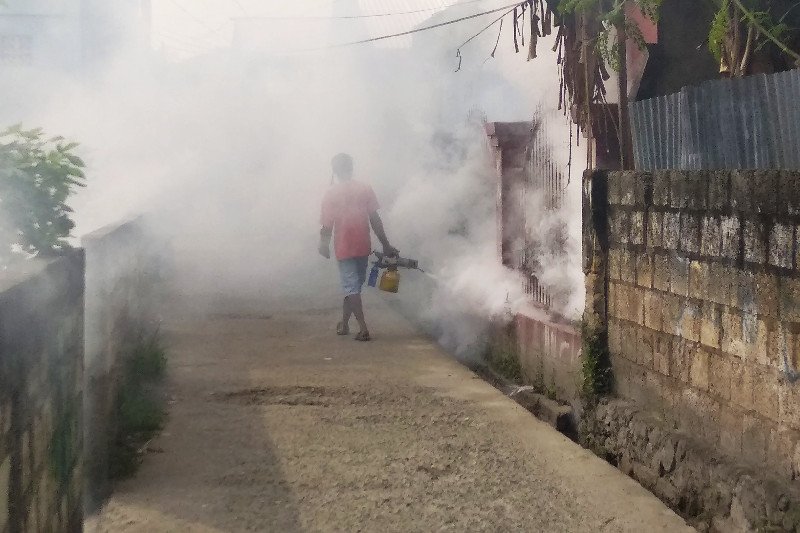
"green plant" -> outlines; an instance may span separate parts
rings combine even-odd
[[[0,263],[6,264],[16,256],[47,255],[69,248],[66,239],[75,225],[70,216],[73,210],[65,203],[76,187],[84,186],[85,176],[83,172],[84,162],[72,152],[78,143],[68,143],[61,137],[46,138],[41,128],[26,130],[17,125],[0,132],[0,242]]]
[[[522,383],[522,369],[518,358],[516,354],[506,350],[504,350],[493,355],[491,362],[491,367],[495,370],[502,376],[515,383]]]
[[[712,54],[728,71],[733,77],[746,75],[752,54],[771,42],[785,54],[800,62],[800,55],[788,48],[786,42],[792,29],[784,22],[785,16],[778,20],[774,20],[769,10],[769,4],[763,0],[713,0],[717,9],[709,30],[708,47]]]
[[[157,331],[150,335],[142,335],[133,348],[131,357],[128,361],[128,374],[134,379],[157,382],[163,378],[166,372],[167,364],[166,352],[161,344],[159,332]]]
[[[125,428],[125,434],[144,434],[148,436],[162,429],[166,414],[161,401],[154,392],[141,387],[127,386],[121,389],[119,396],[118,421],[121,427]]]
[[[555,401],[557,400],[557,389],[555,383],[550,383],[552,384],[547,385],[545,391],[545,396],[549,399]]]
[[[120,479],[128,477],[134,474],[141,461],[142,446],[163,428],[166,418],[166,412],[163,404],[163,400],[154,389],[134,383],[127,383],[118,391],[116,407],[116,433],[110,452],[110,479]]]
[[[167,416],[163,396],[158,387],[166,372],[167,359],[165,351],[161,345],[158,331],[149,335],[139,335],[131,347],[122,372],[115,404],[116,420],[116,431],[110,455],[110,474],[112,479],[118,479],[130,476],[135,472],[140,462],[142,446],[163,428]]]
[[[493,337],[495,337],[490,343],[485,356],[486,361],[491,369],[504,378],[515,383],[521,383],[523,378],[521,363],[515,345],[513,325],[505,328]]]
[[[592,402],[601,396],[611,393],[613,386],[613,376],[609,351],[608,350],[607,335],[606,331],[591,331],[586,327],[582,327],[583,342],[582,351],[582,394],[587,401]]]
[[[595,47],[598,54],[605,64],[616,70],[620,70],[620,53],[619,42],[615,39],[611,39],[612,31],[623,29],[629,39],[634,41],[640,49],[644,49],[646,45],[644,37],[638,25],[627,17],[625,9],[628,0],[566,0],[558,6],[560,14],[596,14],[601,28],[595,38]],[[635,0],[636,6],[651,20],[658,21],[660,8],[663,0]]]
[[[65,490],[69,482],[73,467],[79,457],[79,447],[80,437],[75,434],[79,427],[78,420],[80,405],[74,401],[67,401],[61,405],[61,412],[55,423],[49,445],[50,472],[61,490]]]
[[[721,8],[717,12],[714,17],[709,31],[708,42],[709,49],[717,61],[721,61],[724,51],[724,42],[728,33],[730,22],[728,0],[723,0]]]

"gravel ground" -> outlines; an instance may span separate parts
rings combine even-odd
[[[170,418],[164,433],[152,443],[138,476],[120,485],[100,516],[87,520],[87,532],[224,531],[548,531],[689,531],[684,522],[636,483],[543,424],[439,350],[376,297],[367,303],[373,318],[373,343],[361,343],[331,334],[339,309],[302,306],[279,313],[259,302],[227,302],[216,315],[187,314],[166,324],[170,350]]]

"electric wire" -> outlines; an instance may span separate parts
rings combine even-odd
[[[170,0],[169,2],[182,11],[186,14],[196,22],[204,27],[210,31],[218,34],[221,38],[226,39],[225,36],[220,33],[220,28],[216,29],[212,27],[206,22],[190,11],[176,0]]]
[[[163,40],[167,40],[188,46],[194,47],[198,49],[207,49],[219,46],[220,43],[212,41],[205,41],[165,31],[155,32],[155,36]]]
[[[468,0],[463,2],[459,2],[442,6],[408,11],[382,13],[353,15],[329,16],[272,16],[250,17],[234,17],[234,19],[265,20],[346,20],[375,18],[399,16],[445,10],[454,7],[488,1],[486,0]]]
[[[179,39],[173,36],[166,35],[158,33],[155,36],[161,46],[171,49],[179,50],[196,54],[207,52],[215,48],[218,48],[218,45],[212,44],[203,44],[193,43],[189,41]]]
[[[513,11],[513,8],[521,5],[526,2],[517,2],[502,7],[434,24],[413,29],[407,31],[374,37],[350,42],[342,43],[321,47],[297,50],[299,52],[304,52],[317,51],[340,48],[375,42],[409,35],[434,29],[506,10],[507,10],[503,15],[494,21],[486,28],[466,41],[469,42],[509,13]]]
[[[459,50],[470,42],[489,29],[495,24],[502,21],[507,15],[513,12],[515,8],[521,5],[524,5],[525,1],[521,3],[513,4],[514,5],[504,7],[488,13],[497,12],[510,7],[510,9],[494,20],[478,32],[469,38],[459,46],[456,48]]]
[[[241,3],[240,0],[232,0],[235,5],[241,10],[244,15],[247,15],[248,13]]]

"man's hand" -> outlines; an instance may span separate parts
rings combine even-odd
[[[398,250],[389,244],[387,243],[383,245],[383,251],[384,255],[389,256],[398,256],[399,254],[399,250]]]
[[[321,254],[324,258],[329,259],[330,257],[330,248],[328,243],[324,242],[320,242],[318,249],[320,256]]]

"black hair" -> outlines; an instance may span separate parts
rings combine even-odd
[[[353,158],[349,154],[343,153],[339,153],[332,158],[331,163],[334,174],[341,177],[344,173],[348,177],[352,174],[353,166]]]

